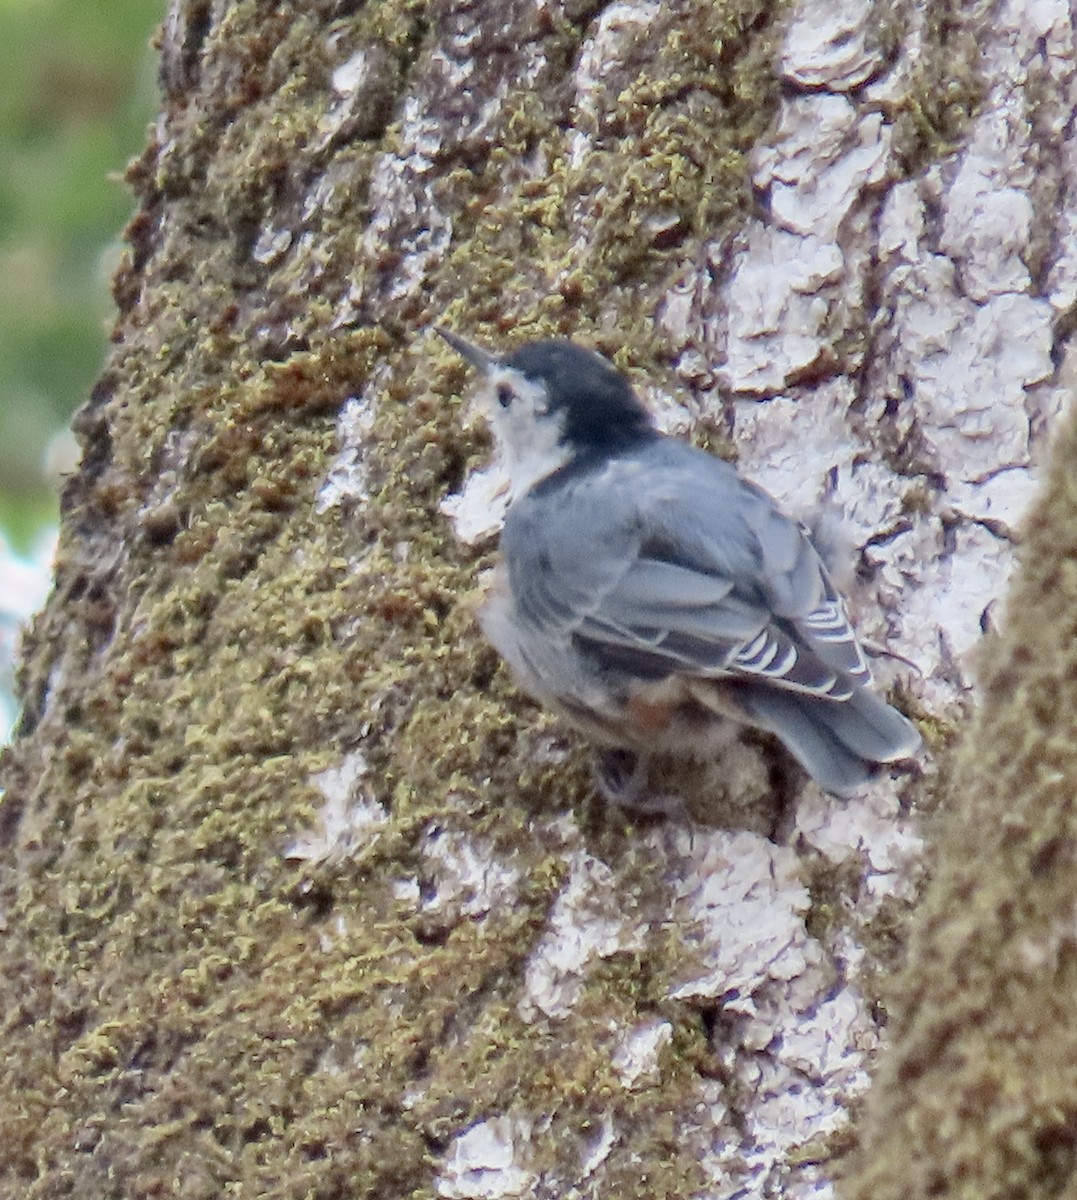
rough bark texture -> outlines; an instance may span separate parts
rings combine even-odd
[[[163,111],[131,180],[139,204],[117,290],[116,352],[77,422],[84,462],[66,492],[56,591],[27,642],[22,733],[3,761],[0,878],[0,1190],[11,1197],[831,1196],[839,1172],[866,1195],[1057,1195],[1073,1160],[1073,947],[1072,714],[1074,437],[1060,445],[1054,486],[1038,514],[1006,644],[993,647],[986,710],[949,791],[947,749],[967,703],[971,656],[1001,597],[1045,442],[1067,398],[1060,371],[1077,294],[1074,33],[1067,4],[1045,0],[978,5],[809,0],[785,7],[749,0],[256,3],[252,0],[173,0],[161,35]],[[471,624],[467,604],[498,520],[495,474],[457,399],[463,372],[424,331],[435,317],[498,346],[560,332],[613,355],[669,425],[736,452],[746,471],[798,510],[834,496],[861,548],[856,599],[865,632],[916,664],[879,663],[928,737],[923,769],[843,806],[812,790],[764,739],[750,737],[712,769],[667,772],[693,816],[636,825],[591,803],[583,748],[514,693]],[[952,798],[885,1062],[868,1105],[868,1151],[848,1156],[880,1036],[879,974],[901,960],[920,847],[916,820],[944,794]]]
[[[937,871],[919,909],[907,967],[893,996],[892,1050],[884,1057],[868,1106],[860,1168],[846,1194],[866,1200],[917,1200],[929,1197],[1024,1198],[1072,1195],[1077,1164],[1077,1033],[1072,1003],[1077,985],[1077,806],[1075,802],[1077,677],[1077,493],[1072,466],[1077,459],[1077,431],[1072,422],[1058,445],[1049,490],[1031,517],[1020,575],[1010,597],[1006,636],[984,648],[984,707],[959,758],[955,786],[950,790]]]

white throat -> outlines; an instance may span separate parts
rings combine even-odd
[[[569,461],[573,451],[563,442],[563,417],[550,411],[545,387],[508,368],[500,367],[490,373],[482,392],[481,400],[495,439],[499,456],[509,476],[509,503],[528,491],[531,487]],[[498,393],[503,386],[511,389],[511,402],[505,407],[499,402]]]

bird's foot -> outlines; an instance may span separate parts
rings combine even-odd
[[[596,785],[603,796],[608,802],[624,807],[632,807],[640,797],[647,782],[649,762],[648,756],[623,748],[606,748],[596,751],[594,770]]]
[[[595,751],[594,775],[598,790],[609,803],[634,812],[652,814],[670,814],[680,811],[682,802],[672,797],[648,793],[647,787],[651,760],[649,755],[624,748],[607,748]]]

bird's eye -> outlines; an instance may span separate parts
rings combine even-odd
[[[509,408],[514,398],[514,393],[509,385],[502,383],[497,388],[496,394],[499,405],[503,408]]]

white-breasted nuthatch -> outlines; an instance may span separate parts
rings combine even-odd
[[[782,513],[771,496],[723,461],[659,431],[622,374],[601,356],[566,340],[534,341],[505,356],[494,355],[441,328],[444,339],[482,373],[484,409],[510,477],[510,501],[501,538],[498,579],[479,615],[480,624],[524,690],[562,714],[602,748],[598,776],[604,793],[616,802],[633,803],[646,783],[648,756],[657,750],[710,755],[746,724],[774,733],[823,790],[846,796],[868,780],[880,764],[908,758],[921,742],[913,723],[870,690],[870,674],[841,596],[804,527]]]

